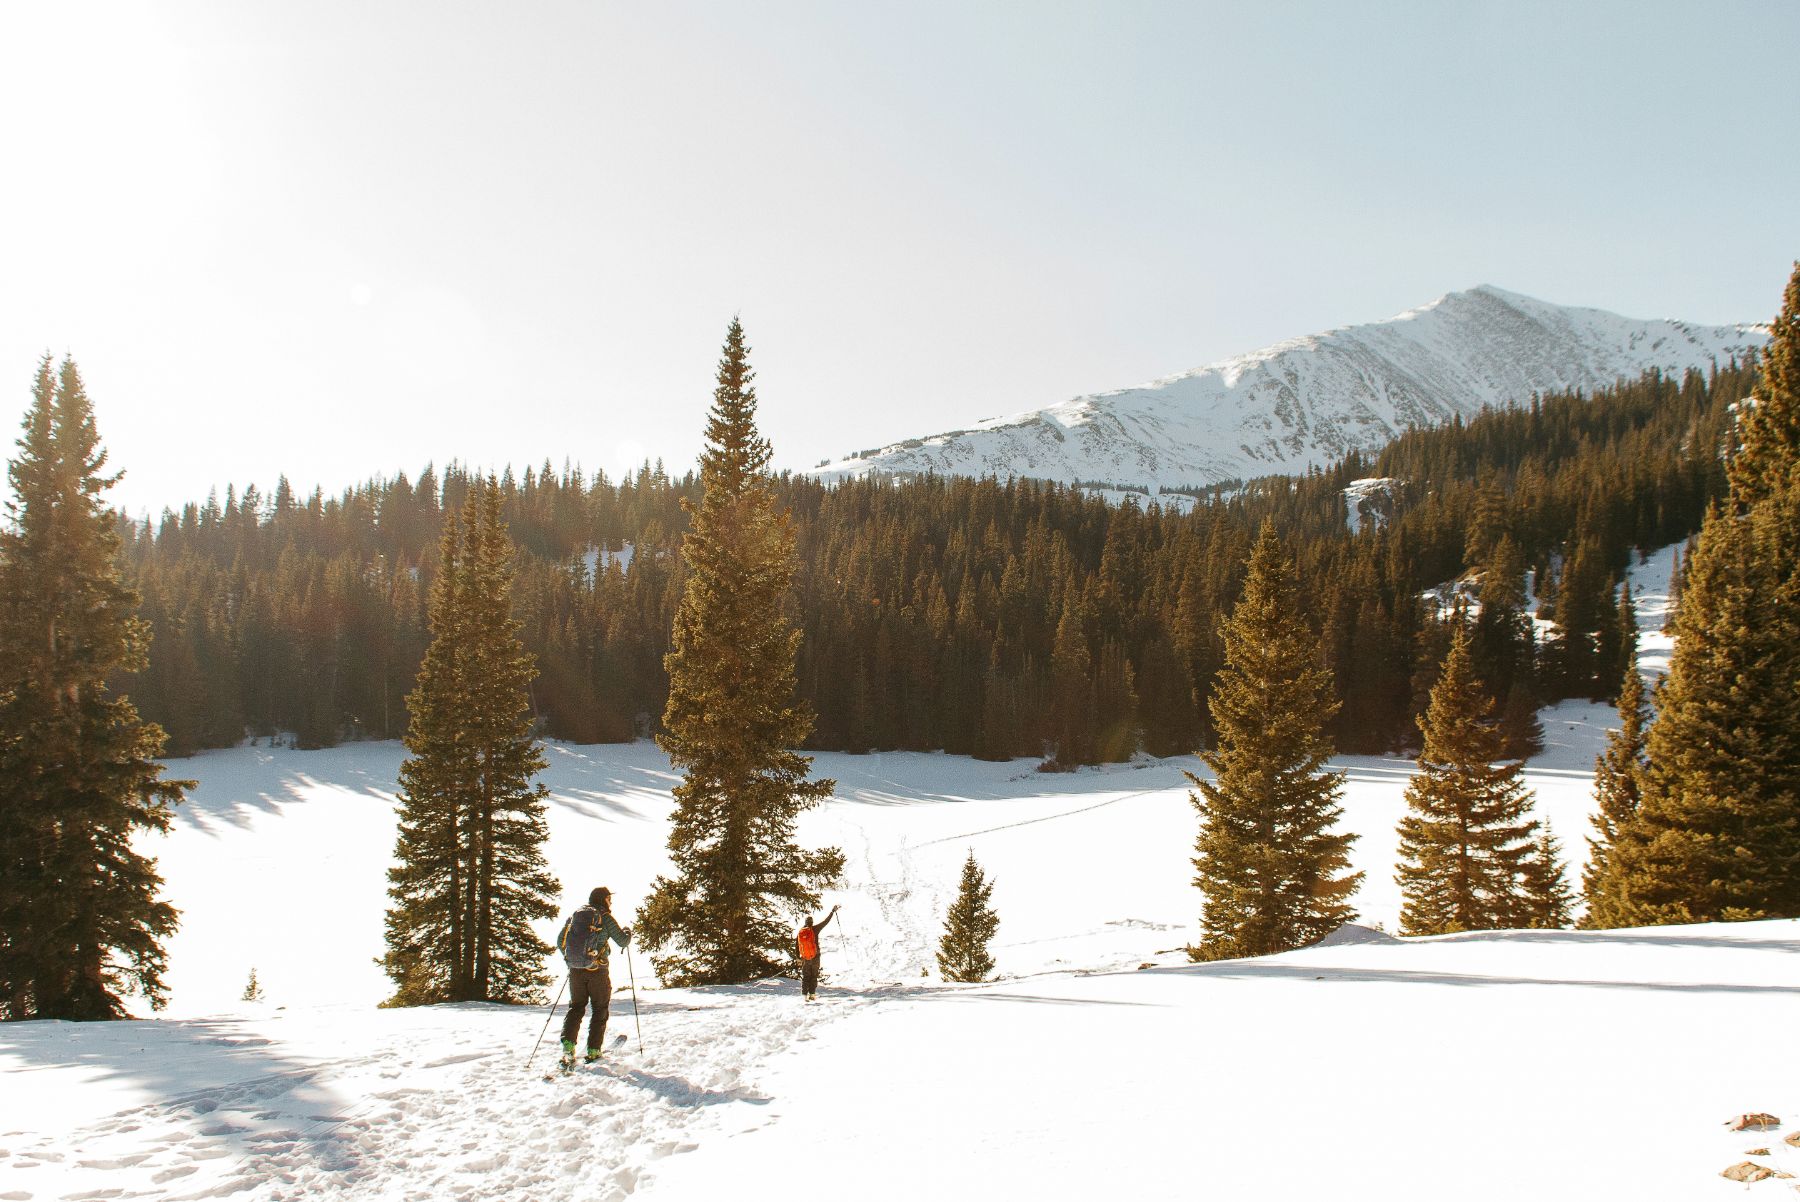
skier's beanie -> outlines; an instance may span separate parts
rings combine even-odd
[[[606,905],[610,898],[610,889],[603,887],[596,887],[590,892],[589,905],[600,906]]]

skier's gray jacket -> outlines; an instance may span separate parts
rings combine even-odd
[[[576,910],[566,922],[558,938],[558,947],[571,970],[592,970],[606,965],[609,953],[608,940],[615,942],[623,949],[630,940],[610,913],[603,913],[590,904]]]

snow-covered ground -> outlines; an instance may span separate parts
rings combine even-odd
[[[827,931],[824,1001],[803,1007],[789,981],[739,989],[663,990],[638,960],[641,1051],[628,988],[615,995],[612,1030],[632,1037],[606,1070],[548,1083],[524,1067],[546,1009],[475,1005],[382,1011],[381,926],[400,747],[390,742],[311,752],[248,746],[177,763],[201,783],[156,851],[183,924],[170,947],[171,1006],[160,1019],[126,1024],[0,1026],[0,1198],[459,1198],[780,1197],[808,1189],[859,1198],[974,1197],[1462,1198],[1693,1198],[1735,1187],[1714,1175],[1758,1146],[1766,1163],[1800,1173],[1800,1150],[1781,1143],[1800,1108],[1800,1083],[1781,1037],[1800,998],[1800,922],[1604,933],[1519,932],[1401,941],[1382,936],[1253,961],[1187,966],[1199,906],[1189,864],[1196,823],[1180,758],[1059,776],[940,755],[819,756],[837,794],[801,824],[804,841],[842,845],[849,860],[839,923]],[[569,907],[602,882],[630,909],[661,870],[673,773],[653,744],[550,747],[551,860]],[[1346,757],[1346,823],[1357,832],[1363,922],[1394,924],[1393,851],[1409,761]],[[1544,713],[1549,745],[1528,776],[1575,859],[1584,855],[1591,768],[1610,710],[1572,703]],[[933,946],[968,848],[996,878],[998,984],[949,987],[936,979]],[[1666,553],[1635,572],[1648,669],[1667,659],[1659,606],[1669,567]],[[1782,1133],[1731,1136],[1718,1124],[1745,1109],[1789,1118]],[[238,1000],[253,967],[267,1000]]]

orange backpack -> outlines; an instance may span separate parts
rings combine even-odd
[[[813,960],[817,958],[819,953],[817,933],[815,929],[809,926],[801,928],[798,934],[798,943],[800,955],[803,960]]]

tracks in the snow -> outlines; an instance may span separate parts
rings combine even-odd
[[[998,825],[967,833],[924,841],[911,846],[923,847],[969,839],[1031,825],[1059,820],[1087,813],[1140,797],[1167,792],[1176,787],[1165,785],[1114,796],[1102,801],[1074,809]]]
[[[627,1047],[605,1069],[546,1084],[522,1062],[544,1014],[537,1009],[460,1016],[450,1010],[383,1042],[379,1050],[187,1092],[0,1153],[0,1163],[31,1184],[32,1199],[127,1197],[175,1202],[211,1198],[264,1202],[373,1197],[468,1202],[529,1202],[572,1194],[596,1202],[621,1202],[652,1177],[658,1160],[696,1147],[720,1126],[743,1131],[769,1122],[763,1070],[820,1026],[859,1008],[858,1004],[805,1007],[780,986],[709,992],[704,1005],[660,1008],[641,1055]]]

